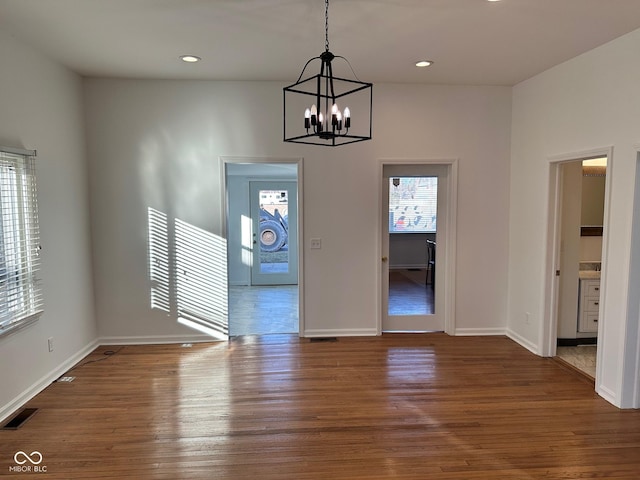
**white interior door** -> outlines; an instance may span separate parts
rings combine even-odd
[[[297,183],[290,181],[251,181],[250,186],[250,207],[252,223],[252,252],[251,285],[294,285],[298,283],[298,260]]]
[[[412,332],[445,331],[445,303],[447,283],[445,278],[446,272],[445,263],[447,256],[448,230],[448,209],[449,169],[447,165],[425,164],[383,164],[381,223],[382,227],[381,289],[382,327],[382,332]],[[437,177],[437,228],[436,237],[437,251],[436,260],[438,264],[436,271],[436,288],[434,292],[434,308],[432,314],[396,314],[389,310],[389,283],[390,265],[394,260],[390,257],[390,210],[389,205],[390,183],[394,177],[413,177],[417,178]],[[424,248],[424,256],[426,264],[426,242]],[[425,284],[421,287],[426,289],[431,287]]]

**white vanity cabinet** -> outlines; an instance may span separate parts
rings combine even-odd
[[[584,279],[580,279],[579,298],[578,332],[597,332],[598,328],[600,293],[600,279]]]

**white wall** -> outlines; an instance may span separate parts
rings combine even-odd
[[[374,140],[332,149],[282,143],[281,120],[282,85],[277,83],[160,81],[90,79],[86,81],[86,104],[92,200],[96,304],[100,335],[107,338],[158,337],[168,339],[192,334],[169,314],[149,308],[149,283],[147,279],[147,207],[152,207],[218,235],[222,232],[220,156],[304,158],[304,239],[322,238],[322,250],[311,250],[304,244],[305,333],[375,334],[380,296],[378,289],[380,226],[380,158],[459,158],[457,327],[492,332],[506,328],[507,234],[511,89],[500,87],[454,87],[377,84],[374,88]]]
[[[389,268],[427,268],[428,258],[426,240],[436,240],[436,233],[397,233],[389,235]]]
[[[8,415],[23,402],[65,371],[71,363],[92,348],[97,334],[93,305],[88,208],[87,174],[85,161],[81,79],[0,30],[0,106],[0,145],[37,149],[38,194],[42,247],[42,280],[44,291],[44,313],[37,323],[0,339],[0,419]],[[48,353],[47,340],[54,336],[54,352]]]
[[[585,236],[581,237],[580,244],[580,261],[593,262],[600,262],[602,257],[602,236]]]
[[[462,334],[504,331],[505,325],[507,256],[508,246],[508,224],[504,222],[509,210],[508,201],[509,167],[503,160],[509,156],[510,136],[510,99],[511,89],[502,87],[466,87],[404,85],[390,87],[378,86],[374,94],[374,113],[382,123],[374,129],[376,158],[459,158],[456,279],[456,332]]]
[[[541,352],[544,308],[545,269],[549,196],[549,157],[613,146],[613,160],[608,164],[607,175],[611,177],[611,195],[608,244],[605,237],[602,280],[604,309],[600,324],[597,391],[618,406],[630,406],[633,402],[628,395],[633,375],[637,376],[637,368],[630,375],[622,376],[623,368],[636,358],[637,338],[628,338],[626,333],[631,323],[638,323],[638,318],[628,318],[628,296],[638,297],[638,291],[629,291],[630,236],[632,225],[632,204],[636,164],[636,145],[640,140],[640,66],[636,54],[640,49],[640,29],[519,84],[514,88],[513,105],[510,213],[509,286],[508,324],[512,336]],[[525,311],[532,312],[530,325],[524,322]]]

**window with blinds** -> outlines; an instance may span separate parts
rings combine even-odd
[[[4,335],[37,319],[43,310],[41,286],[38,279],[40,243],[39,236],[35,164],[35,151],[0,147],[0,335]]]
[[[389,233],[436,233],[438,177],[391,177],[389,181]]]

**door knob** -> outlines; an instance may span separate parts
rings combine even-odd
[[[383,256],[381,260],[386,263],[388,261],[388,257],[387,256]]]

